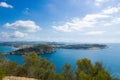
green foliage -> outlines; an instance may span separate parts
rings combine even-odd
[[[75,77],[73,71],[71,69],[71,65],[69,64],[65,64],[63,67],[63,72],[61,73],[62,79],[63,80],[76,80],[74,79]]]
[[[1,67],[0,69],[0,80],[3,80],[1,79],[5,77],[5,72]]]
[[[4,69],[6,73],[6,75],[11,76],[17,76],[18,75],[19,65],[15,62],[8,62],[4,67]]]
[[[39,80],[39,78],[45,80],[48,80],[45,78],[49,78],[47,77],[52,76],[50,75],[54,73],[54,65],[49,62],[45,59],[44,58],[40,58],[36,53],[32,53],[28,55],[26,55],[24,56],[25,64],[23,65],[23,69],[26,70],[27,77],[29,77],[38,78]]]
[[[53,48],[49,45],[45,44],[40,44],[34,47],[36,47],[37,48],[42,49]]]
[[[10,52],[10,54],[28,54],[32,52],[34,52],[38,54],[51,53],[52,53],[56,50],[50,45],[44,44],[38,44],[40,45],[29,46],[25,48],[22,48],[18,50]]]
[[[3,55],[0,51],[0,57],[4,56]]]
[[[38,57],[36,53],[30,53],[29,55],[25,55],[23,56],[25,63],[24,65],[27,67],[32,66],[37,66],[38,64],[40,59],[39,56]]]
[[[118,80],[116,79],[112,79],[110,75],[102,66],[99,62],[96,62],[94,66],[91,62],[91,61],[86,58],[79,60],[76,62],[76,69],[72,69],[70,64],[65,64],[63,67],[63,71],[59,73],[56,73],[55,70],[55,66],[47,60],[38,56],[36,53],[31,53],[27,55],[22,56],[24,57],[23,58],[25,62],[22,66],[19,66],[17,63],[8,61],[8,60],[1,58],[0,59],[0,78],[2,79],[5,75],[8,76],[17,76],[26,77],[30,77],[42,80]]]
[[[51,46],[47,44],[40,44],[36,46],[33,48],[40,50],[40,53],[49,53],[54,52],[54,48]]]
[[[86,59],[78,60],[77,63],[76,75],[77,77],[76,76],[77,80],[112,80],[111,77],[108,72],[104,70],[104,69],[100,63],[96,62],[95,66],[91,64],[91,61],[85,58]]]

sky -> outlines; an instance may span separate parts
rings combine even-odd
[[[54,42],[52,41],[59,42],[69,42],[90,43],[120,43],[120,0],[0,0],[0,41],[49,41]]]

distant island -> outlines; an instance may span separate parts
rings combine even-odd
[[[9,53],[12,54],[27,54],[33,52],[37,53],[38,54],[51,53],[55,52],[55,50],[52,46],[45,44],[41,44],[32,46],[30,45],[31,46],[27,45],[29,46],[26,45],[26,47],[24,46],[25,47],[12,52]],[[20,45],[20,47],[21,47],[21,46]]]
[[[5,43],[0,43],[0,45],[5,46],[12,46],[18,49],[9,53],[12,54],[27,54],[31,52],[34,52],[38,54],[44,54],[48,53],[46,54],[53,53],[57,50],[55,49],[61,49],[59,48],[64,49],[78,49],[82,50],[80,49],[87,50],[93,50],[100,49],[104,49],[108,48],[108,46],[104,44],[67,44],[63,43],[51,42],[3,42]]]
[[[73,44],[71,45],[65,45],[57,46],[57,48],[72,49],[79,49],[90,50],[101,49],[105,49],[109,47],[107,45],[99,44]]]

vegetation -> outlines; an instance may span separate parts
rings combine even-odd
[[[5,73],[3,69],[1,67],[0,70],[0,80],[3,80],[1,79],[5,77]]]
[[[91,49],[104,49],[109,47],[107,45],[97,44],[74,44],[72,45],[61,45],[57,47],[59,48],[72,49],[88,49],[86,50]]]
[[[37,53],[38,54],[51,53],[55,51],[55,50],[52,46],[45,44],[38,44],[40,45],[29,46],[28,48],[28,46],[24,48],[11,52],[9,53],[12,54],[27,54],[33,52]]]
[[[1,57],[0,58],[0,75],[1,79],[5,76],[17,76],[24,77],[35,78],[39,80],[39,79],[42,80],[118,80],[116,79],[112,79],[112,78],[109,73],[105,70],[99,62],[96,62],[94,66],[91,62],[91,61],[85,58],[81,60],[78,60],[76,63],[76,69],[74,70],[72,69],[70,64],[65,64],[63,67],[63,71],[59,73],[56,73],[55,70],[55,66],[51,63],[45,59],[40,57],[35,53],[30,53],[29,55],[25,55],[23,56],[25,63],[21,66],[20,66],[16,63],[15,62],[11,62]],[[1,56],[3,56],[2,54]]]
[[[103,44],[74,44],[70,45],[60,44],[55,43],[57,44],[53,43],[46,43],[42,44],[13,44],[14,47],[18,47],[19,46],[18,50],[10,52],[10,54],[27,54],[33,52],[37,53],[38,54],[51,53],[55,52],[55,48],[59,48],[70,49],[83,49],[87,50],[92,49],[103,49],[108,48],[108,46]]]

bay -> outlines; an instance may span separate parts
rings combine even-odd
[[[56,71],[59,72],[62,70],[62,66],[66,63],[67,63],[71,64],[73,68],[75,68],[76,60],[82,59],[83,58],[87,58],[91,60],[93,64],[98,61],[99,62],[101,62],[106,70],[109,71],[110,74],[114,77],[120,77],[120,63],[119,65],[120,57],[120,44],[106,44],[110,47],[106,49],[94,50],[84,50],[68,49],[56,49],[56,52],[51,54],[46,54],[38,55],[45,58],[54,64],[55,64],[56,68]],[[23,58],[22,60],[22,55],[5,55],[5,57],[11,61],[17,62],[18,64],[22,65],[24,62]],[[10,46],[0,46],[0,52],[8,52],[14,50],[15,50],[15,48]]]

